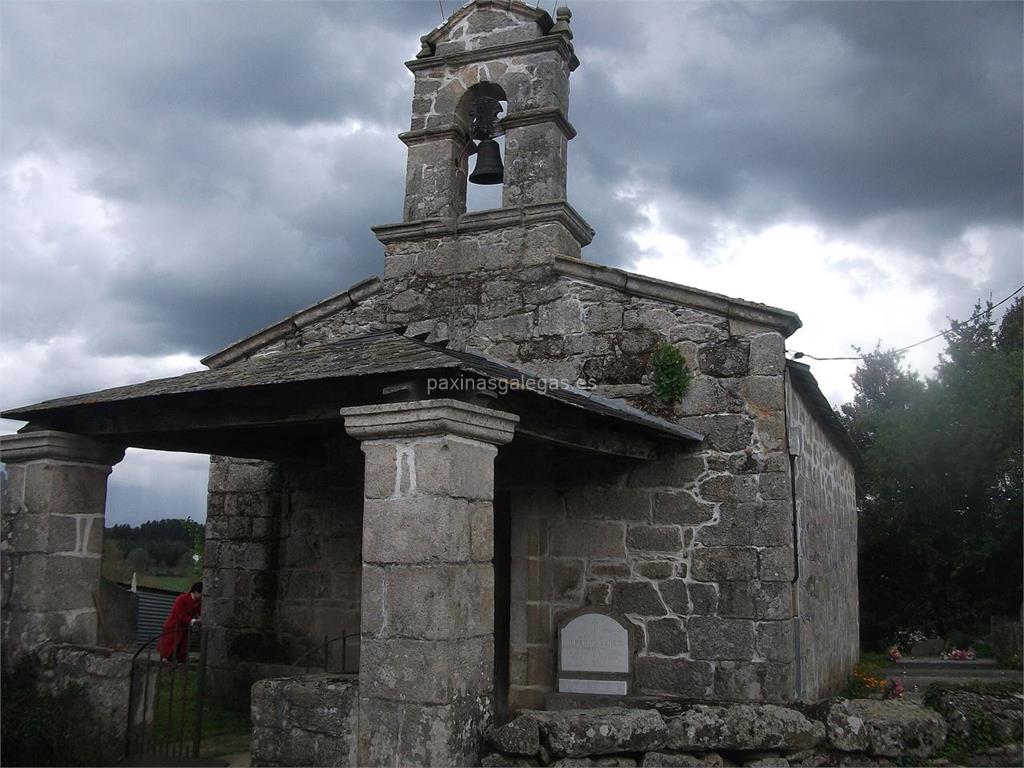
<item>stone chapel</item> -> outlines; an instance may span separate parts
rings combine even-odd
[[[841,687],[858,656],[858,623],[854,449],[806,365],[786,360],[786,339],[802,325],[795,313],[586,262],[581,253],[595,233],[567,199],[570,76],[578,66],[567,9],[550,14],[518,0],[473,0],[428,34],[408,67],[415,75],[411,124],[399,137],[409,150],[402,222],[372,228],[384,248],[382,272],[204,358],[208,370],[5,411],[28,425],[1,442],[8,475],[4,522],[3,641],[9,647],[31,647],[45,640],[98,644],[96,601],[107,475],[127,446],[210,453],[204,610],[212,691],[244,701],[257,681],[300,674],[291,664],[330,638],[334,667],[353,672],[347,693],[353,734],[341,765],[476,764],[484,728],[518,710],[558,706],[558,633],[569,619],[589,610],[617,618],[630,632],[629,697],[673,697],[692,701],[793,702],[819,700]],[[481,97],[500,104],[504,140],[501,208],[466,212],[466,191]],[[692,376],[682,399],[667,403],[654,394],[651,354],[665,342],[679,351]]]

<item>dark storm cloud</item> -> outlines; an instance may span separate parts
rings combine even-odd
[[[381,249],[368,227],[400,219],[406,151],[394,135],[407,127],[413,80],[402,64],[419,50],[419,37],[440,21],[437,0],[418,2],[174,2],[5,2],[0,9],[0,240],[4,247],[0,292],[0,405],[6,407],[177,372],[199,357],[382,269]],[[1003,294],[1021,281],[1021,3],[883,2],[574,2],[572,26],[582,67],[573,75],[571,118],[580,133],[570,146],[570,201],[598,230],[586,258],[629,268],[640,253],[631,233],[648,225],[646,205],[659,209],[662,226],[702,255],[725,230],[742,234],[783,222],[804,222],[858,245],[899,248],[904,267],[940,299],[933,325],[969,314],[975,289]],[[206,458],[132,450],[111,476],[109,522],[202,514]],[[978,229],[993,260],[983,283],[965,288],[962,235]],[[834,265],[855,289],[885,278],[871,254]],[[780,279],[789,279],[784,254],[778,254]]]
[[[1021,222],[1021,5],[1017,3],[818,3],[786,4],[591,4],[576,13],[573,22],[584,65],[574,83],[573,117],[588,152],[604,153],[605,188],[636,181],[653,195],[668,191],[754,227],[792,214],[826,226],[855,228],[876,218],[926,217],[929,238],[958,236],[970,223]],[[697,225],[680,227],[683,235],[701,234]]]
[[[100,238],[88,231],[89,210],[67,223],[51,211],[39,227],[10,223],[19,247],[6,255],[3,331],[7,342],[41,341],[62,333],[83,333],[97,353],[204,354],[381,269],[381,248],[367,228],[400,218],[404,149],[393,135],[407,126],[412,81],[402,64],[418,50],[418,37],[439,22],[436,3],[8,3],[3,10],[3,166],[47,157],[99,211],[113,210]],[[643,204],[653,202],[670,212],[663,224],[699,247],[715,235],[712,222],[731,221],[752,229],[789,218],[883,242],[898,241],[926,261],[973,224],[1019,224],[1021,209],[1021,5],[1016,3],[573,3],[577,50],[584,66],[573,76],[572,119],[581,133],[571,146],[570,200],[598,230],[587,257],[626,266],[637,254],[628,233],[645,222]]]
[[[411,80],[402,65],[422,28],[436,19],[417,21],[423,11],[375,13],[376,4],[8,4],[3,25],[3,159],[6,167],[47,157],[58,167],[72,164],[79,192],[116,207],[115,238],[102,244],[81,242],[81,227],[52,243],[54,261],[13,248],[5,258],[8,275],[2,314],[6,341],[40,340],[64,332],[85,333],[98,353],[206,353],[380,269],[380,247],[367,227],[400,217],[404,149],[393,135],[407,126]],[[35,229],[19,245],[42,248]],[[74,285],[90,295],[68,305]],[[10,222],[11,240],[17,239],[19,222]],[[85,273],[69,282],[68,271]],[[52,217],[43,228],[52,234]]]

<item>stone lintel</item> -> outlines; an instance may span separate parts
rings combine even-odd
[[[445,435],[462,437],[496,445],[508,443],[512,438],[519,416],[452,399],[433,399],[418,401],[342,408],[339,413],[344,417],[346,431],[358,440],[375,440]]]
[[[588,245],[593,239],[594,231],[576,210],[564,200],[554,202],[538,203],[515,207],[492,209],[467,213],[455,219],[430,218],[396,224],[380,225],[371,228],[382,244],[433,238],[467,232],[527,226],[551,222],[562,223],[582,246]]]
[[[467,144],[469,140],[468,132],[457,126],[445,126],[406,131],[399,134],[398,137],[407,147],[432,141],[449,140],[461,144]]]
[[[432,69],[457,68],[469,64],[549,51],[556,53],[568,62],[570,72],[576,70],[580,63],[570,42],[562,35],[550,35],[534,39],[460,52],[445,56],[432,56],[414,59],[406,62],[406,68],[415,73]]]
[[[742,300],[609,267],[587,263],[576,259],[556,256],[554,264],[555,271],[567,276],[614,288],[630,295],[659,300],[678,305],[705,310],[731,319],[738,319],[765,329],[777,331],[788,337],[803,325],[796,313],[766,305]]]
[[[125,446],[101,441],[91,437],[66,432],[51,430],[38,430],[0,436],[0,457],[4,463],[11,464],[42,460],[50,460],[92,464],[111,467],[124,459]]]
[[[519,127],[551,122],[555,124],[570,141],[578,134],[576,130],[560,107],[552,106],[519,111],[508,115],[500,120],[505,131]],[[469,142],[469,135],[465,129],[457,125],[439,127],[432,127],[401,132],[398,137],[407,147],[431,141],[448,140],[461,144]]]
[[[502,126],[507,130],[523,126],[552,122],[562,131],[568,141],[572,139],[577,135],[576,130],[568,120],[562,109],[558,107],[544,107],[534,109],[524,110],[508,115],[500,121]]]

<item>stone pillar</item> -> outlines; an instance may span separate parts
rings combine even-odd
[[[575,136],[575,131],[565,118],[560,108],[554,107],[513,114],[501,121],[506,130],[503,198],[502,207],[518,207],[531,204],[562,201],[566,200],[567,142]]]
[[[75,434],[46,430],[0,436],[0,455],[6,466],[6,480],[2,500],[2,526],[0,536],[3,584],[2,603],[2,637],[6,654],[14,655],[48,642],[91,644],[97,643],[97,613],[93,595],[100,587],[107,477],[113,466],[123,458],[125,448]]]
[[[408,147],[406,190],[403,217],[406,222],[432,218],[453,219],[466,211],[466,190],[467,178],[465,161],[468,139],[464,132],[454,128],[446,127],[438,129],[428,129],[403,133],[399,136]]]
[[[493,463],[498,448],[512,438],[516,416],[453,400],[429,400],[341,409],[348,433],[361,441],[365,457],[360,676],[359,765],[477,765],[483,734],[493,710]]]

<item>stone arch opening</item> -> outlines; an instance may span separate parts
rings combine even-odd
[[[465,177],[463,207],[466,212],[501,208],[505,184],[483,185],[469,183],[468,178],[472,172],[476,161],[469,143],[473,138],[468,138],[466,148],[461,155],[460,171]],[[488,97],[497,100],[501,106],[498,123],[508,115],[509,102],[504,90],[499,84],[492,82],[480,82],[467,89],[459,101],[455,113],[455,123],[469,137],[472,125],[471,108],[475,100],[481,97]],[[495,136],[503,161],[506,155],[505,137],[502,130],[501,135]]]

